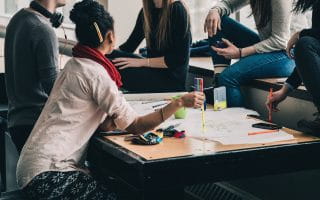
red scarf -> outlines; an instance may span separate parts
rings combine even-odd
[[[74,51],[72,52],[74,57],[91,59],[92,60],[100,64],[104,67],[111,78],[116,84],[118,87],[119,88],[123,85],[121,80],[121,76],[112,62],[108,59],[99,51],[97,49],[91,48],[87,46],[79,44],[77,44],[72,50]]]

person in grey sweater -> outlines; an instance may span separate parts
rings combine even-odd
[[[292,18],[293,0],[223,0],[219,2],[210,10],[205,23],[205,29],[208,33],[212,47],[212,54],[214,65],[218,66],[219,64],[230,65],[232,59],[241,59],[234,63],[221,73],[218,79],[219,86],[226,86],[227,90],[228,105],[232,107],[239,107],[246,106],[240,90],[240,86],[245,84],[254,79],[262,78],[281,77],[286,77],[290,75],[295,67],[295,63],[287,56],[285,50],[291,34],[290,27],[293,32],[291,21]],[[237,11],[247,5],[251,5],[252,13],[255,21],[258,34],[227,16]]]
[[[55,13],[56,8],[65,5],[65,0],[37,0],[31,2],[30,7],[22,9],[15,14],[10,21],[6,29],[5,46],[5,77],[9,108],[8,113],[8,125],[9,131],[19,153],[28,137],[46,102],[58,73],[58,40],[52,27],[57,27],[62,23],[63,17],[60,13]]]

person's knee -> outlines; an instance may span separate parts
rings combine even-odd
[[[223,73],[219,74],[218,78],[218,82],[219,86],[223,86],[232,87],[236,86],[236,82],[235,82],[233,77],[232,75],[228,73],[222,72]]]
[[[295,49],[295,57],[298,59],[302,57],[306,54],[310,52],[313,52],[318,50],[316,49],[320,49],[319,45],[319,41],[316,39],[312,37],[308,36],[303,36],[305,37],[300,38],[296,44]]]
[[[225,15],[221,17],[221,21],[222,23],[230,20],[230,17],[226,15]]]
[[[235,20],[226,15],[225,15],[221,17],[221,27],[223,30],[226,26],[230,26],[232,24],[237,23]]]

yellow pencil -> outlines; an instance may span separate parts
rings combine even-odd
[[[204,106],[201,107],[202,115],[202,131],[205,132],[206,131],[205,120],[205,115]]]
[[[195,91],[203,92],[204,91],[204,87],[203,80],[202,78],[195,78],[194,81]],[[205,113],[204,104],[201,108],[202,120],[202,132],[204,133],[206,131],[205,122]]]

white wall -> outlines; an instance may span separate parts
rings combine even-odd
[[[109,0],[108,5],[108,10],[113,17],[114,17],[115,23],[115,28],[117,39],[117,45],[121,45],[122,43],[126,41],[133,29],[139,12],[142,7],[142,0]]]
[[[211,9],[216,2],[216,0],[185,0],[189,9],[190,12],[191,24],[192,31],[193,41],[199,40],[207,38],[207,34],[204,33],[204,25],[205,19],[207,15],[209,10]]]

